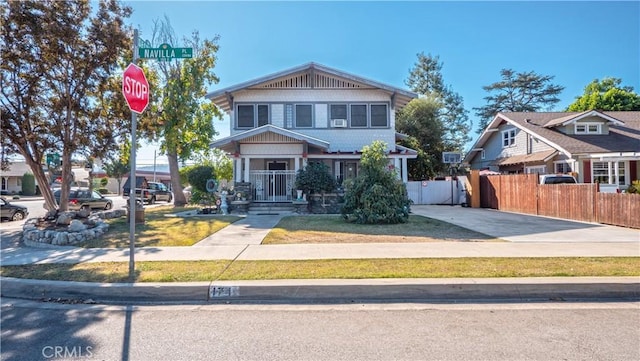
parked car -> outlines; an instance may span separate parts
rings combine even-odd
[[[113,204],[112,200],[105,197],[101,194],[94,190],[92,191],[87,188],[74,187],[70,189],[68,208],[70,210],[78,210],[82,209],[91,210],[108,210],[112,208]],[[53,193],[57,204],[60,204],[61,190],[60,188]]]
[[[147,181],[145,177],[137,176],[136,179],[136,186],[134,190],[136,198],[141,199],[144,203],[153,204],[157,201],[165,201],[169,204],[173,199],[173,194],[167,187],[165,184],[158,182],[153,182]],[[123,198],[129,198],[130,194],[130,179],[127,179],[123,187]]]
[[[0,197],[0,217],[3,219],[8,219],[12,221],[19,221],[25,219],[28,215],[28,209],[25,207],[20,205],[12,204],[4,197]]]
[[[543,174],[545,175],[540,175],[540,184],[576,184],[577,182],[575,178],[571,175],[555,174]]]

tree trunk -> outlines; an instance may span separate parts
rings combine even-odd
[[[184,195],[182,185],[180,181],[179,168],[177,154],[168,152],[167,155],[169,166],[171,181],[172,188],[174,199],[174,207],[183,207],[186,203],[186,199]]]
[[[59,210],[62,211],[67,211],[68,209],[69,196],[70,184],[73,182],[74,178],[72,170],[71,153],[65,149],[62,155],[62,183],[61,188]]]
[[[31,157],[24,157],[27,164],[30,168],[33,173],[41,193],[44,198],[47,209],[56,209],[57,207],[55,199],[49,185],[49,180],[46,175],[41,165],[33,160]]]

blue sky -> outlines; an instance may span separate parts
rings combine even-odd
[[[474,125],[473,138],[478,120],[471,108],[485,105],[486,92],[481,87],[500,80],[499,70],[509,68],[519,72],[533,71],[539,74],[555,76],[554,83],[565,87],[560,102],[553,110],[564,110],[590,81],[609,76],[623,79],[623,84],[640,91],[640,1],[614,2],[607,1],[569,2],[513,2],[495,1],[447,2],[425,1],[397,2],[284,1],[278,2],[157,1],[125,1],[134,11],[128,22],[138,28],[142,38],[149,38],[154,20],[168,16],[177,36],[188,36],[197,29],[203,39],[220,35],[218,61],[214,71],[221,81],[209,89],[215,90],[313,61],[330,67],[401,88],[420,52],[439,56],[443,66],[442,72],[445,82],[464,98],[464,104]],[[140,164],[153,164],[153,147],[144,147],[137,158]],[[228,134],[228,121],[216,122],[216,129],[224,136]]]

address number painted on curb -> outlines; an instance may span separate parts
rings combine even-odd
[[[236,297],[240,295],[240,286],[218,286],[212,285],[209,289],[209,298],[217,298]]]

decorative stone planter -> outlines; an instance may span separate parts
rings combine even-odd
[[[231,206],[230,211],[232,213],[243,214],[247,214],[248,212],[248,206],[250,202],[245,200],[245,201],[240,200],[238,201],[232,201],[230,202]]]
[[[297,200],[295,200],[291,203],[294,207],[294,212],[297,214],[308,214],[309,212],[308,206],[309,202],[307,201]]]

